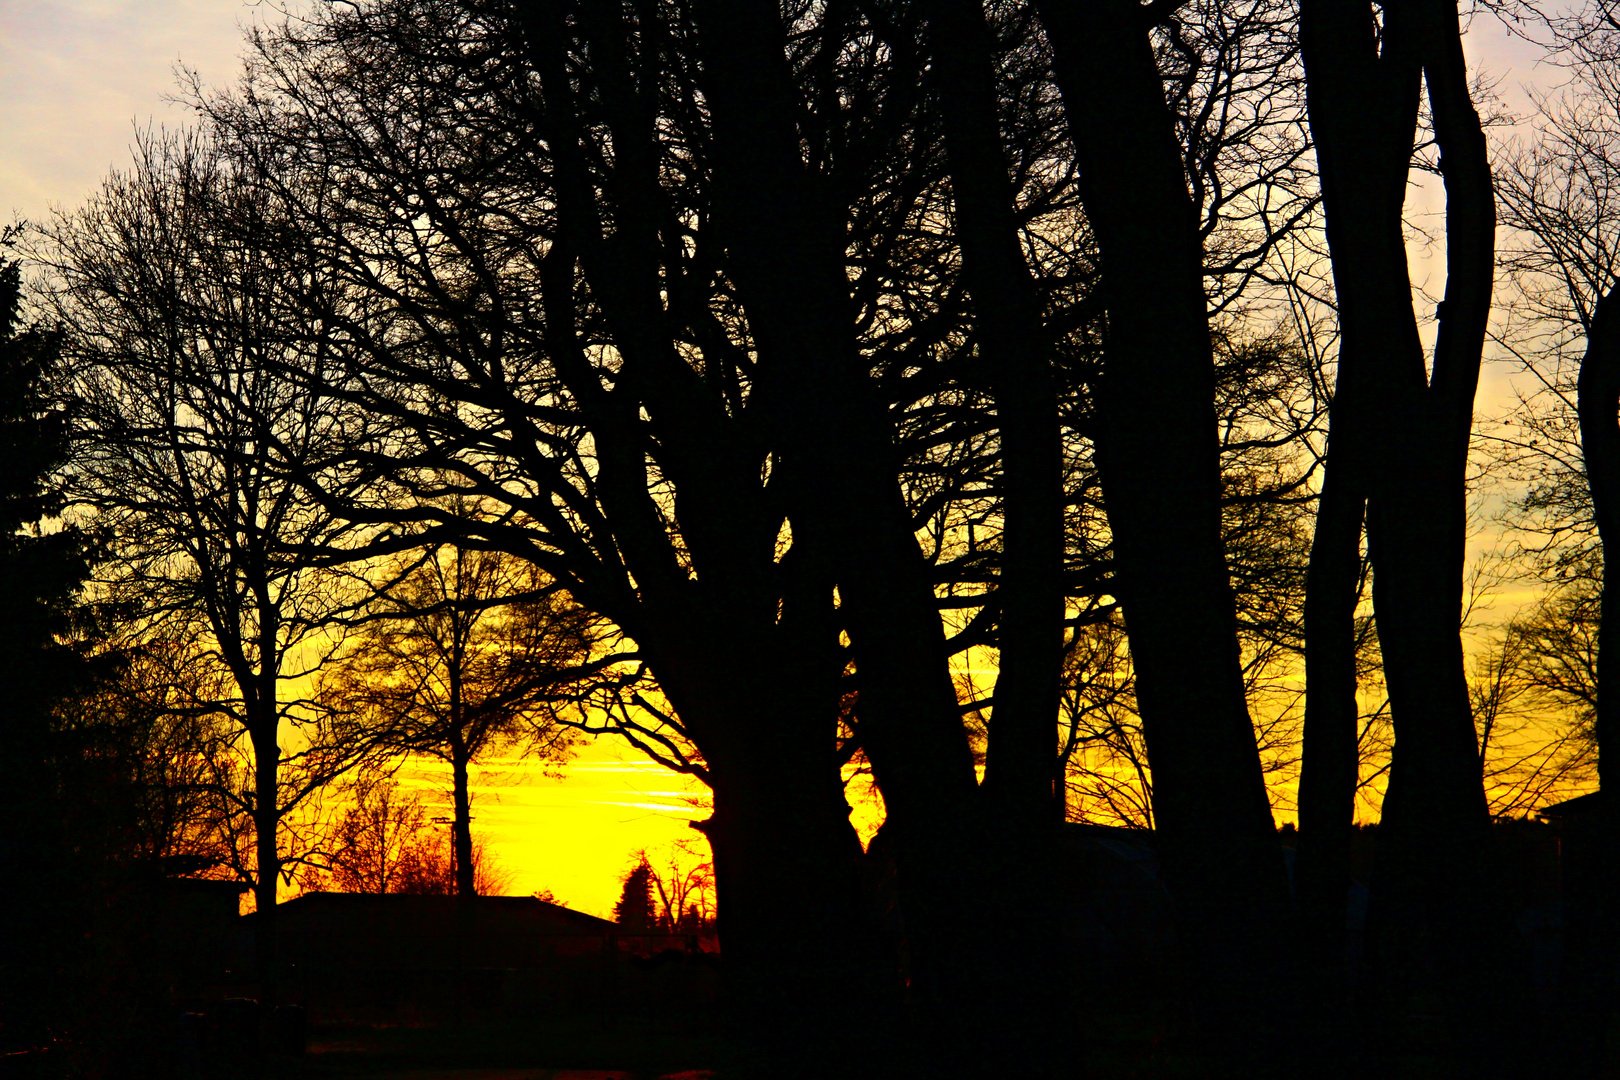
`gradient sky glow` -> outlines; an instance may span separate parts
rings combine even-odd
[[[676,842],[704,840],[688,823],[708,817],[710,801],[707,789],[691,778],[672,773],[605,737],[590,745],[564,769],[562,780],[547,778],[533,762],[520,759],[493,759],[471,770],[474,830],[494,852],[500,866],[514,875],[506,892],[522,896],[549,888],[562,904],[607,918],[619,896],[619,881],[637,850],[645,848],[655,863],[666,862]],[[401,784],[419,791],[435,815],[449,814],[449,768],[442,763],[423,759],[400,772]]]

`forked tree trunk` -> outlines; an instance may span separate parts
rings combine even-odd
[[[1369,7],[1305,0],[1301,21],[1311,126],[1316,141],[1341,327],[1340,384],[1355,384],[1356,440],[1368,494],[1367,530],[1377,624],[1397,740],[1383,814],[1373,913],[1383,967],[1380,1030],[1391,1031],[1405,1002],[1392,994],[1391,971],[1409,964],[1424,927],[1443,980],[1455,1050],[1465,1069],[1485,1074],[1522,1063],[1524,1010],[1503,1003],[1521,985],[1480,943],[1516,939],[1492,906],[1490,834],[1460,637],[1466,532],[1465,477],[1472,412],[1493,282],[1494,204],[1483,131],[1470,99],[1455,7],[1441,0],[1384,8],[1380,26]],[[1426,83],[1446,188],[1447,283],[1430,373],[1412,309],[1402,216],[1421,82]]]
[[[802,537],[822,552],[838,591],[859,678],[859,735],[885,800],[911,964],[910,994],[923,1019],[926,1043],[944,1069],[1030,1073],[1040,1055],[1031,1042],[1004,1043],[985,1031],[985,1011],[998,986],[1026,971],[1021,956],[1001,950],[992,935],[962,931],[1000,920],[991,858],[997,836],[978,811],[977,785],[952,683],[937,601],[897,479],[901,468],[891,419],[876,397],[853,338],[843,246],[844,208],[827,203],[833,191],[809,173],[800,155],[784,30],[777,6],[745,0],[709,0],[696,7],[705,56],[704,83],[714,134],[716,217],[760,357],[755,396],[773,410],[795,543]],[[1004,1045],[1012,1059],[992,1060],[991,1045]]]
[[[659,274],[657,132],[636,93],[658,83],[652,70],[632,74],[619,13],[595,4],[570,25],[559,2],[517,8],[545,100],[542,116],[557,185],[559,230],[542,272],[548,347],[566,383],[592,418],[600,467],[597,482],[617,550],[637,582],[632,603],[617,588],[580,596],[630,632],[703,758],[715,796],[715,814],[704,828],[714,849],[729,1003],[744,1075],[793,1078],[884,1073],[881,1046],[895,1037],[895,1005],[881,994],[896,972],[880,958],[861,900],[861,851],[848,817],[835,750],[842,657],[832,616],[833,582],[808,555],[812,540],[795,522],[792,549],[779,565],[774,549],[782,511],[760,482],[763,453],[755,417],[733,417],[702,389],[662,329],[666,318]],[[604,243],[600,210],[581,154],[584,141],[568,59],[577,32],[602,68],[601,107],[614,136],[614,243]],[[576,321],[575,274],[581,267],[612,326],[623,358],[618,395],[608,395],[584,359]],[[692,576],[670,546],[665,524],[649,496],[644,430],[637,396],[651,404],[667,475],[679,478],[679,514]],[[653,66],[661,53],[642,51],[640,63]],[[794,467],[778,459],[772,474]]]

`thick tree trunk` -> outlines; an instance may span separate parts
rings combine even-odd
[[[1157,835],[1177,909],[1178,928],[1196,1029],[1222,1067],[1278,1068],[1280,1041],[1266,1036],[1288,1022],[1290,975],[1284,947],[1290,918],[1287,886],[1242,685],[1233,602],[1220,534],[1218,449],[1214,416],[1213,356],[1202,283],[1202,251],[1174,132],[1139,4],[1110,0],[1082,6],[1049,1],[1036,4],[1055,52],[1056,72],[1081,166],[1081,196],[1098,241],[1108,319],[1104,379],[1098,396],[1098,460],[1118,568],[1117,592],[1125,613],[1153,779]]]
[[[713,122],[717,217],[760,358],[754,394],[776,423],[795,543],[802,537],[820,550],[837,585],[859,680],[859,735],[884,796],[911,961],[911,992],[942,1068],[1029,1073],[1040,1066],[1038,1045],[985,1029],[984,1008],[1027,971],[1020,958],[1000,950],[989,934],[963,933],[963,926],[991,926],[1007,914],[993,907],[994,876],[989,867],[997,835],[978,814],[976,780],[952,685],[936,598],[897,479],[900,465],[891,420],[874,396],[863,361],[853,344],[842,242],[843,207],[829,205],[830,189],[808,173],[800,154],[783,28],[776,6],[736,0],[709,0],[696,8],[705,55],[704,87]]]
[[[612,528],[611,544],[636,580],[633,600],[607,589],[595,605],[631,633],[704,759],[716,802],[707,831],[714,849],[731,1012],[746,1074],[773,1077],[859,1076],[884,1072],[884,1045],[895,1045],[896,1003],[882,994],[897,981],[896,963],[883,961],[861,898],[862,852],[848,818],[835,746],[843,657],[833,616],[833,581],[795,520],[791,551],[777,563],[780,474],[801,464],[774,459],[771,493],[759,480],[765,455],[755,415],[736,417],[699,386],[683,358],[673,355],[664,303],[680,304],[675,283],[666,297],[658,269],[657,169],[647,172],[648,146],[658,138],[633,90],[658,83],[647,71],[631,79],[621,24],[600,4],[582,13],[577,26],[603,70],[602,105],[615,140],[613,240],[608,244],[580,150],[583,139],[567,61],[575,31],[558,3],[517,8],[545,97],[544,116],[558,194],[559,236],[546,260],[544,288],[548,348],[594,426],[599,463],[598,488]],[[575,325],[575,267],[582,267],[613,328],[624,362],[611,395],[583,359]],[[660,443],[660,465],[678,485],[678,515],[692,574],[673,553],[663,520],[648,494],[643,400]],[[747,411],[760,412],[758,385]]]
[[[1620,736],[1620,594],[1620,560],[1608,558],[1620,545],[1620,352],[1620,288],[1613,288],[1600,299],[1588,331],[1588,346],[1578,377],[1578,407],[1584,463],[1603,552],[1603,576],[1598,643],[1598,692],[1594,735],[1598,753],[1600,795],[1595,808],[1571,820],[1564,847],[1565,951],[1561,1005],[1565,1015],[1563,1075],[1578,1080],[1602,1076],[1608,1029],[1618,1001],[1613,972],[1620,957],[1620,826],[1606,780],[1620,774],[1620,769],[1608,760]]]
[[[771,1079],[887,1076],[902,1063],[897,962],[878,939],[878,913],[869,909],[863,850],[853,827],[832,745],[832,721],[838,693],[837,670],[806,646],[819,620],[788,605],[783,628],[729,638],[741,626],[707,625],[700,634],[690,621],[643,633],[649,660],[667,695],[703,749],[714,795],[714,814],[699,826],[710,840],[715,860],[719,928],[726,958],[728,1015],[743,1059],[732,1064],[745,1076]]]
[[[1617,411],[1620,407],[1620,286],[1601,297],[1588,330],[1588,347],[1578,376],[1578,408],[1584,464],[1604,557],[1604,569],[1598,661],[1599,692],[1595,729],[1600,775],[1605,771],[1604,749],[1620,745],[1620,693],[1603,694],[1604,687],[1620,686],[1620,647],[1611,650],[1604,647],[1620,639],[1620,573],[1610,573],[1609,551],[1620,548],[1620,426],[1617,422]],[[1610,775],[1620,775],[1620,765],[1606,769]]]
[[[783,759],[759,768],[728,769],[715,786],[714,814],[701,826],[711,842],[715,860],[719,929],[725,947],[729,1018],[749,1056],[740,1063],[746,1076],[796,1078],[887,1076],[904,1060],[897,1034],[899,995],[891,972],[882,970],[874,919],[862,910],[863,854],[836,774],[823,769],[820,777]]]

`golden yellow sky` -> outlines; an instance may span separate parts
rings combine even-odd
[[[549,888],[560,904],[608,918],[619,895],[619,880],[643,847],[656,858],[678,841],[703,839],[688,823],[709,815],[709,793],[701,783],[644,759],[630,748],[605,737],[583,746],[558,779],[546,776],[538,763],[518,758],[493,758],[471,770],[474,829],[501,866],[513,875],[507,894],[526,895]],[[449,766],[425,759],[410,762],[397,776],[405,786],[419,790],[435,815],[448,816]]]
[[[667,860],[677,842],[696,842],[695,849],[707,855],[702,835],[688,823],[709,816],[709,790],[692,777],[670,772],[609,736],[582,746],[559,779],[547,776],[536,762],[519,758],[494,758],[472,769],[473,827],[503,869],[512,872],[508,895],[529,895],[540,889],[550,889],[560,904],[607,918],[619,896],[620,880],[639,850],[646,849],[656,863]],[[420,792],[435,816],[448,816],[449,766],[425,759],[412,761],[396,776],[404,785]],[[881,822],[881,806],[859,794],[868,786],[858,780],[850,788],[856,826],[866,841]]]

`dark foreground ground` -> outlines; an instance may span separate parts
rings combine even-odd
[[[615,1025],[566,1024],[541,1020],[527,1024],[489,1024],[460,1028],[350,1028],[312,1031],[307,1051],[288,1073],[310,1080],[407,1080],[707,1080],[725,1053],[716,1037],[646,1022]]]
[[[640,1020],[618,1024],[587,1024],[541,1020],[530,1023],[469,1025],[461,1028],[359,1027],[312,1030],[304,1055],[267,1057],[252,1061],[215,1059],[199,1063],[198,1080],[230,1077],[245,1080],[724,1080],[728,1048],[721,1036]],[[1206,1075],[1206,1071],[1180,1050],[1165,1018],[1135,1011],[1110,1011],[1104,1007],[1077,1021],[1073,1029],[1077,1074],[1092,1080],[1178,1080]],[[1389,1080],[1446,1080],[1453,1075],[1440,1041],[1438,1018],[1419,1009],[1412,1014]],[[1611,1065],[1620,1066],[1620,1045],[1611,1045]]]

